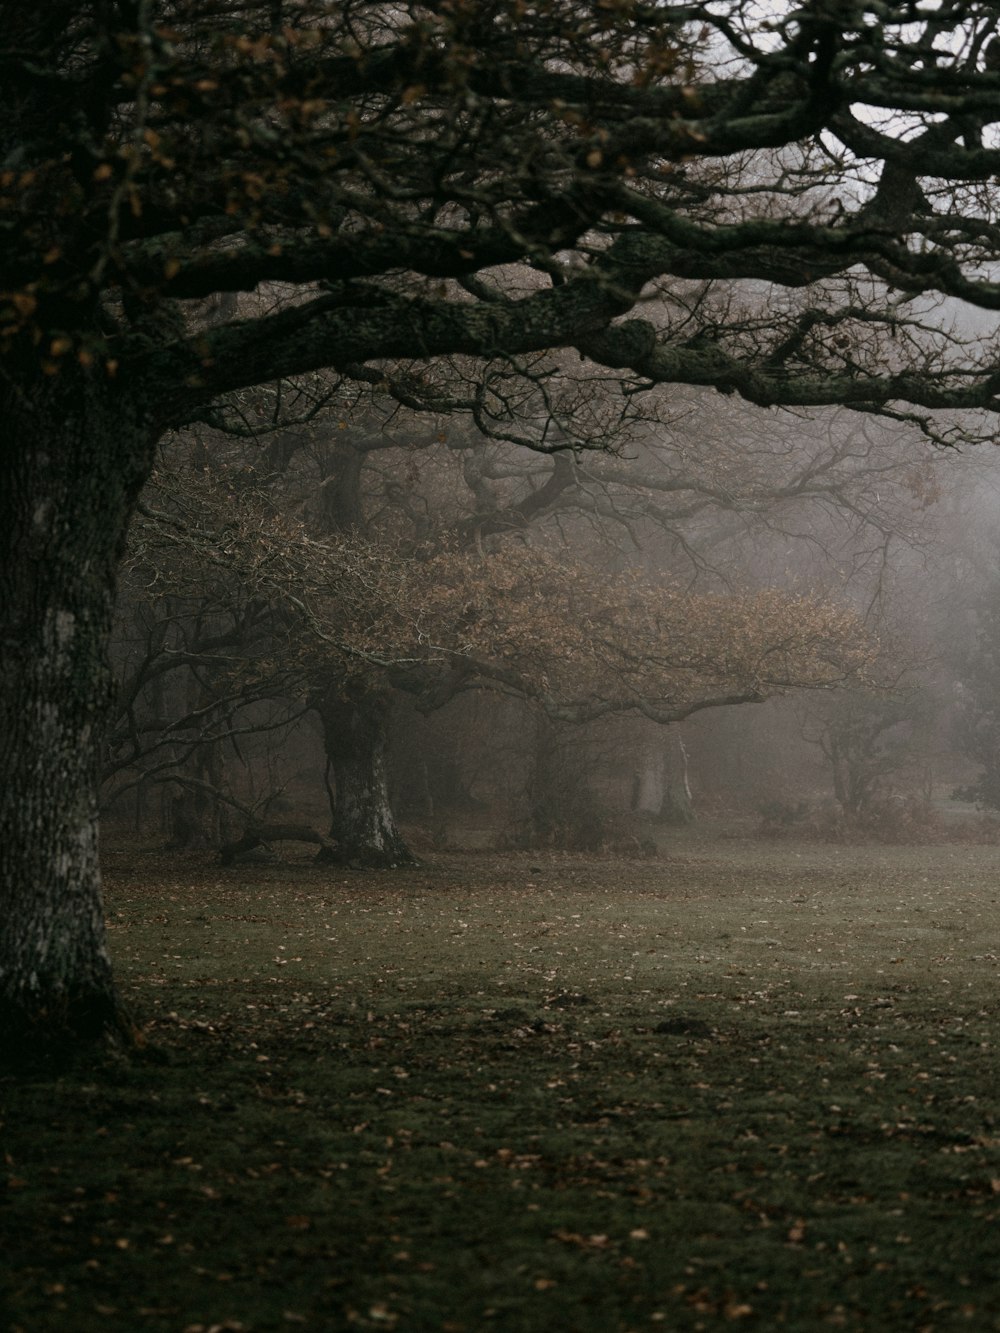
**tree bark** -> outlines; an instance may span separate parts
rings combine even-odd
[[[634,776],[632,809],[636,814],[657,817],[661,814],[665,797],[664,762],[663,746],[659,741],[654,744],[647,744],[641,752],[640,765]]]
[[[390,868],[417,863],[397,829],[390,803],[386,770],[386,725],[390,704],[389,695],[339,681],[327,684],[312,698],[322,722],[328,764],[334,776],[330,837],[338,844],[334,850],[322,849],[316,859],[373,867]]]
[[[94,375],[70,370],[0,400],[5,432],[4,487],[0,492],[0,1053],[5,1056],[70,1048],[97,1037],[129,1042],[133,1032],[116,992],[105,938],[97,832],[97,772],[112,682],[107,656],[117,568],[135,495],[150,466],[154,434],[120,393]]]
[[[689,779],[689,755],[682,738],[678,735],[676,750],[666,752],[666,789],[661,806],[661,816],[668,824],[685,825],[693,823],[696,819]]]

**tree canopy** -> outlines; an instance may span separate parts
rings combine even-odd
[[[318,540],[251,490],[236,495],[213,477],[167,482],[173,496],[183,489],[183,515],[147,508],[138,527],[133,572],[158,593],[202,598],[220,580],[229,586],[222,602],[250,609],[267,637],[245,664],[249,674],[277,677],[287,691],[307,693],[309,677],[331,673],[377,686],[381,680],[406,689],[431,709],[464,688],[493,687],[537,700],[554,717],[581,722],[617,712],[634,712],[658,723],[677,721],[703,708],[761,699],[789,688],[827,688],[864,672],[875,649],[856,614],[826,598],[772,588],[738,593],[695,593],[681,584],[649,579],[633,569],[612,572],[556,546],[501,540],[488,551],[428,544],[422,551],[351,532]]]
[[[161,426],[181,423],[236,388],[326,367],[387,381],[411,401],[487,411],[498,366],[538,380],[537,354],[560,346],[624,375],[631,393],[656,382],[707,385],[763,405],[837,403],[916,416],[943,438],[977,423],[932,413],[997,409],[997,348],[992,337],[963,336],[933,298],[955,298],[990,311],[1000,305],[990,201],[1000,157],[993,128],[1000,113],[995,4],[783,4],[453,0],[436,3],[131,3],[4,7],[0,324],[6,358],[36,360],[53,376],[70,361],[146,391],[146,410]],[[260,312],[212,327],[191,323],[191,305],[242,291],[262,294]],[[479,370],[452,384],[426,365],[444,357],[477,358]]]

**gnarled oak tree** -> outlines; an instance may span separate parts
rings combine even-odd
[[[379,383],[414,403],[504,413],[489,396],[492,368],[538,376],[538,354],[561,348],[620,374],[629,393],[660,381],[709,386],[762,405],[839,403],[917,420],[937,439],[988,429],[975,416],[1000,407],[1000,359],[993,336],[957,333],[940,302],[1000,307],[990,195],[1000,164],[994,3],[813,1],[763,6],[730,0],[652,4],[631,0],[430,0],[426,3],[139,0],[8,2],[0,4],[0,377],[3,471],[0,493],[3,783],[0,789],[0,1036],[4,1042],[123,1031],[102,930],[94,812],[94,758],[107,700],[105,649],[118,559],[134,500],[162,432],[203,415],[240,387],[329,367]],[[452,399],[429,364],[452,357],[482,368]],[[260,292],[260,314],[225,318],[230,293]],[[224,319],[205,322],[205,302],[221,304]]]

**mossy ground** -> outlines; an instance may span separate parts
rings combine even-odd
[[[687,836],[653,862],[440,855],[422,869],[376,874],[298,867],[221,871],[194,860],[112,856],[107,898],[125,1001],[147,1017],[158,1058],[0,1081],[0,1328],[10,1333],[88,1333],[92,1330],[406,1330],[616,1333],[623,1330],[750,1328],[891,1330],[1000,1329],[1000,1070],[997,1066],[1000,857],[993,848],[837,849]]]

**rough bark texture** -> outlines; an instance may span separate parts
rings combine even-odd
[[[111,682],[106,655],[118,561],[139,476],[137,465],[149,452],[125,404],[81,375],[66,377],[29,400],[23,395],[4,403],[6,483],[0,491],[0,772],[0,1056],[64,1046],[105,1035],[128,1040],[131,1031],[116,994],[106,945],[97,846],[96,771]],[[130,463],[122,439],[132,444]]]
[[[374,693],[331,686],[314,699],[322,721],[327,757],[334,779],[330,836],[337,843],[336,850],[321,849],[317,860],[342,862],[369,867],[395,867],[416,862],[397,829],[390,804],[385,763],[388,698]]]

